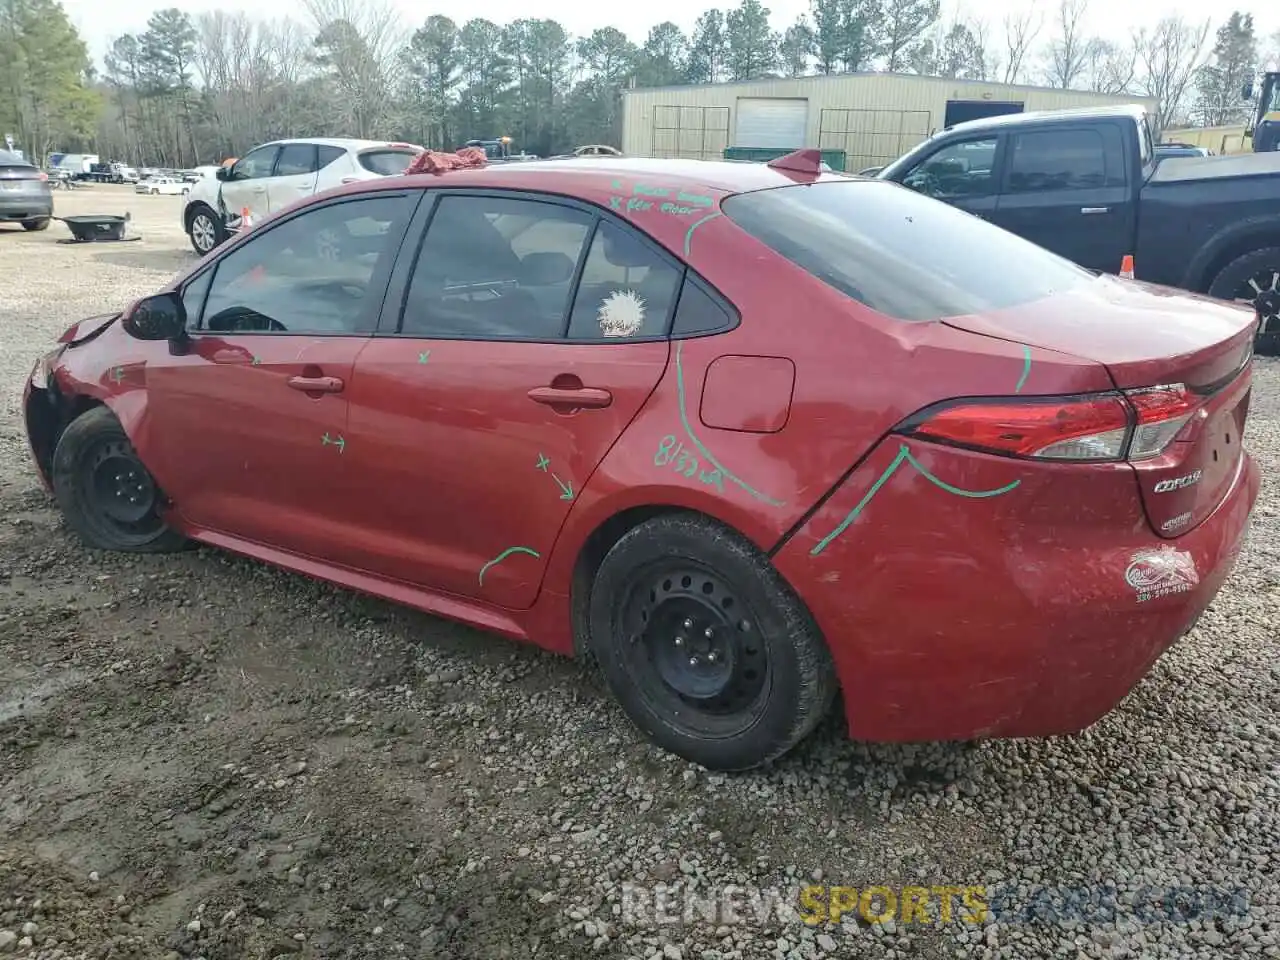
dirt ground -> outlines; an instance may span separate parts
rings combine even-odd
[[[61,223],[40,234],[0,227],[0,955],[77,958],[662,957],[666,960],[834,956],[944,958],[1280,956],[1280,753],[1279,507],[1280,361],[1258,359],[1248,442],[1268,473],[1251,540],[1235,575],[1206,617],[1113,714],[1080,736],[1039,742],[873,747],[846,742],[835,719],[777,768],[742,776],[716,776],[649,748],[612,703],[595,674],[565,660],[205,548],[180,556],[132,558],[88,551],[68,534],[30,467],[18,406],[23,377],[66,325],[153,289],[195,258],[180,228],[181,198],[136,196],[127,188],[98,187],[57,196],[58,213],[131,213],[139,242],[69,246]],[[961,919],[816,926],[754,918],[646,924],[629,911],[627,885],[664,883],[713,895],[727,884],[788,890],[796,885],[982,885],[1007,905],[976,922]],[[1045,888],[1098,889],[1116,888],[1122,907],[1111,919],[1029,918],[1018,906]],[[1132,904],[1168,887],[1236,892],[1246,905],[1215,917],[1142,914]]]

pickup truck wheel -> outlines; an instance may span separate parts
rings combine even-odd
[[[1268,247],[1247,253],[1227,264],[1214,279],[1208,291],[1210,296],[1254,305],[1262,319],[1255,341],[1255,353],[1263,355],[1280,355],[1280,247]]]

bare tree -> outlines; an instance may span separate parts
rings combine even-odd
[[[333,83],[336,102],[331,106],[347,128],[362,138],[372,136],[386,127],[391,118],[393,94],[399,82],[399,52],[407,42],[408,34],[395,9],[387,0],[304,0],[317,32],[312,42],[312,61]]]
[[[1185,94],[1202,60],[1211,23],[1208,19],[1202,24],[1194,24],[1176,16],[1162,18],[1151,30],[1141,29],[1134,38],[1139,60],[1143,69],[1143,92],[1157,101],[1155,124],[1157,137],[1180,114]]]
[[[1122,94],[1132,90],[1137,79],[1139,52],[1135,39],[1131,37],[1126,42],[1115,42],[1094,37],[1086,46],[1082,74],[1086,89],[1108,94]]]
[[[1048,84],[1061,89],[1070,89],[1081,77],[1088,63],[1090,41],[1085,35],[1084,26],[1089,0],[1059,0],[1054,26],[1055,32],[1045,52],[1045,73]]]
[[[1003,21],[1004,33],[1003,74],[1003,83],[1014,84],[1018,82],[1024,67],[1026,58],[1044,26],[1044,16],[1037,6],[1036,0],[1031,0],[1022,13],[1016,16],[1006,15]]]

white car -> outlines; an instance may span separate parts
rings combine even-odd
[[[156,195],[160,194],[177,195],[184,195],[188,193],[189,185],[171,177],[154,177],[140,181],[135,187],[135,193]]]
[[[346,183],[401,174],[424,148],[411,144],[349,139],[307,138],[276,141],[256,147],[228,167],[219,168],[215,176],[191,184],[183,214],[183,227],[197,253],[205,255],[239,229],[243,212],[247,210],[253,222],[314,194]]]

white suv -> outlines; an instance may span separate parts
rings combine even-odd
[[[205,255],[239,228],[242,213],[246,208],[254,221],[312,195],[344,183],[401,174],[424,148],[411,144],[348,139],[308,138],[276,141],[256,147],[229,167],[219,168],[215,176],[204,178],[191,185],[183,213],[183,225],[197,253]]]

